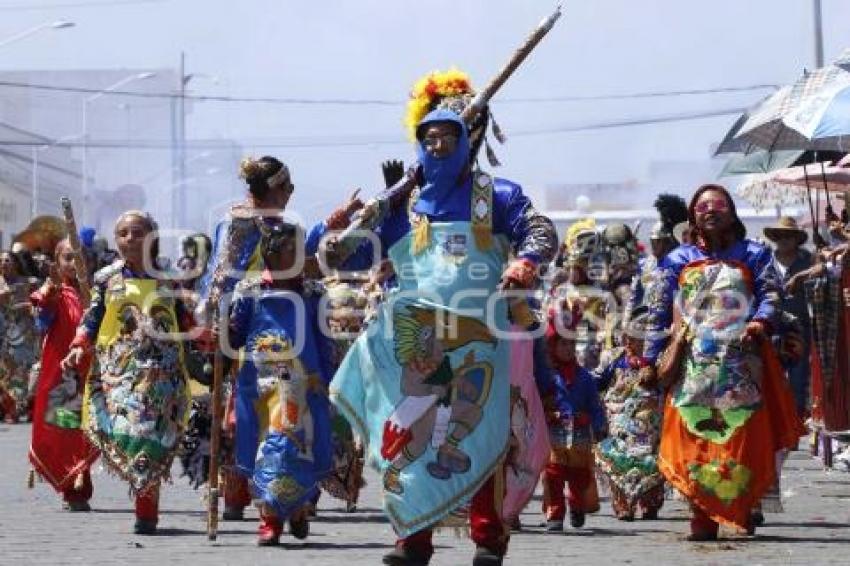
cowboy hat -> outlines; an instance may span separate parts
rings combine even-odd
[[[798,227],[796,220],[792,217],[783,216],[779,218],[776,225],[764,228],[764,235],[774,242],[785,235],[796,235],[798,239],[798,246],[806,242],[808,235],[804,230]]]

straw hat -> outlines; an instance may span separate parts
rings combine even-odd
[[[798,226],[796,220],[792,217],[783,216],[779,218],[776,225],[764,228],[764,235],[769,239],[774,242],[783,236],[788,235],[796,235],[798,239],[798,245],[801,245],[807,241],[808,235],[805,231]]]

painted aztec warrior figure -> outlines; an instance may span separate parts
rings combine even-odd
[[[399,537],[395,549],[383,557],[386,565],[428,564],[433,553],[432,530],[453,512],[467,505],[472,539],[477,544],[474,565],[501,564],[509,542],[500,507],[504,489],[504,462],[509,440],[509,341],[497,338],[496,332],[510,329],[508,301],[496,301],[494,329],[485,323],[488,297],[502,288],[529,289],[535,284],[537,266],[551,262],[556,248],[556,234],[550,221],[538,213],[517,184],[490,176],[478,168],[476,158],[489,119],[486,111],[468,128],[457,114],[472,97],[467,76],[455,71],[428,75],[415,87],[407,120],[422,170],[417,175],[417,187],[408,199],[389,205],[373,223],[383,256],[392,261],[398,286],[390,291],[375,320],[349,351],[331,384],[332,401],[368,443],[369,461],[376,463],[383,478],[385,511]],[[363,244],[353,254],[372,254],[368,244]],[[456,304],[461,291],[467,295]]]

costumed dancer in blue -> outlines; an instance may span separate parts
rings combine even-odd
[[[650,241],[651,253],[640,260],[639,273],[632,280],[630,299],[627,304],[623,321],[629,320],[633,311],[639,307],[646,304],[646,291],[652,284],[656,269],[661,260],[681,243],[676,237],[677,227],[687,223],[687,206],[684,200],[677,195],[667,194],[660,194],[654,202],[654,206],[659,213],[660,220],[654,224],[650,233]]]
[[[579,308],[574,304],[565,310],[564,303],[549,310],[545,338],[548,361],[547,371],[539,371],[535,373],[548,425],[551,449],[549,461],[544,470],[542,479],[544,490],[543,509],[547,519],[546,532],[561,533],[568,508],[571,526],[578,529],[584,525],[586,514],[599,511],[599,500],[594,473],[593,443],[607,436],[607,423],[605,411],[597,391],[597,386],[592,374],[578,363],[576,352],[576,328],[584,318]],[[569,488],[565,499],[565,489]]]
[[[503,461],[508,448],[509,408],[508,341],[496,337],[509,326],[507,301],[487,301],[501,288],[529,289],[534,285],[537,265],[550,262],[556,249],[556,234],[550,221],[538,213],[518,185],[483,173],[474,163],[475,150],[483,141],[487,112],[469,130],[457,114],[471,98],[468,78],[458,71],[429,75],[416,86],[407,121],[415,138],[421,170],[414,192],[407,201],[390,207],[374,228],[385,254],[392,260],[398,287],[390,291],[376,318],[348,352],[331,385],[331,399],[368,445],[369,459],[382,474],[384,508],[399,538],[395,549],[382,558],[386,565],[428,564],[433,553],[432,529],[455,511],[469,504],[470,533],[477,547],[473,565],[501,564],[509,542],[499,506],[504,490]]]
[[[261,255],[266,267],[261,276],[244,280],[237,285],[229,326],[229,342],[234,349],[244,348],[243,363],[238,374],[236,390],[236,465],[239,472],[250,479],[253,496],[260,510],[259,545],[277,545],[283,528],[283,520],[288,520],[291,534],[300,540],[308,536],[309,526],[305,505],[318,493],[318,482],[331,471],[332,462],[327,385],[331,377],[328,340],[321,334],[318,320],[321,289],[304,280],[300,270],[294,267],[299,254],[296,248],[303,243],[303,232],[295,225],[283,222],[269,226],[262,225]]]
[[[242,160],[239,174],[248,186],[248,194],[245,199],[231,206],[226,218],[215,227],[213,245],[208,268],[198,282],[199,300],[195,318],[208,325],[212,325],[211,314],[204,310],[211,305],[221,305],[223,297],[233,292],[235,285],[245,277],[258,276],[262,273],[263,264],[259,246],[261,235],[255,219],[259,218],[264,222],[273,222],[279,220],[279,214],[286,206],[295,188],[292,182],[288,167],[274,156],[264,156],[257,159],[248,157]],[[247,478],[239,474],[233,465],[231,452],[233,431],[235,424],[232,395],[227,405],[224,422],[223,459],[221,468],[224,503],[223,520],[239,521],[243,519],[244,509],[252,502]]]

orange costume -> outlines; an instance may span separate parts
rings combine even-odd
[[[661,261],[658,280],[648,292],[652,330],[665,330],[672,314],[675,328],[684,330],[684,348],[667,350],[661,357],[659,368],[669,361],[665,356],[677,356],[677,378],[667,393],[658,465],[667,480],[689,500],[694,513],[691,526],[695,537],[715,538],[718,523],[752,532],[750,513],[775,480],[775,453],[782,448],[794,449],[803,430],[797,415],[792,395],[772,346],[765,340],[748,342],[742,339],[746,325],[755,319],[769,328],[776,311],[776,280],[768,249],[754,241],[740,240],[717,254],[692,245],[680,246]],[[663,344],[659,339],[647,354],[657,354]]]

